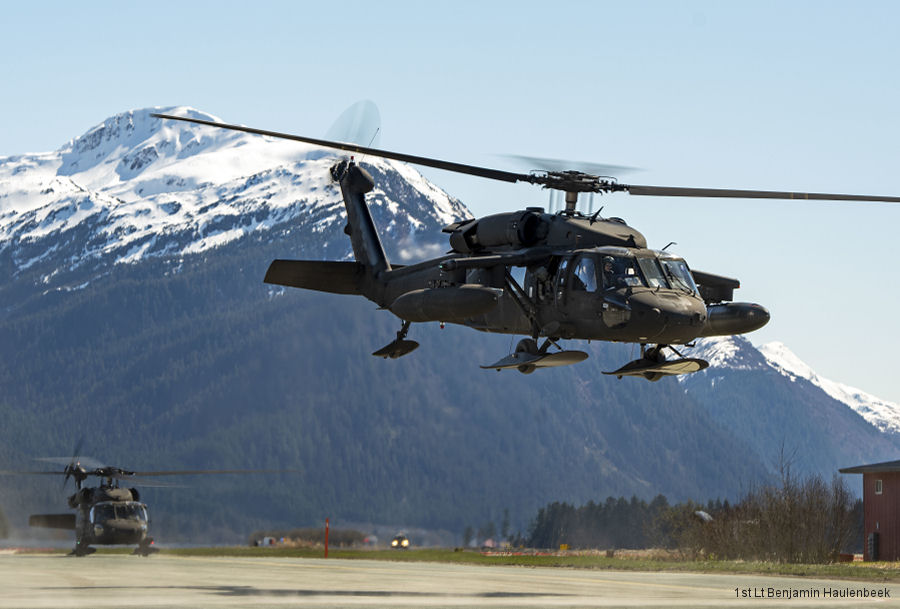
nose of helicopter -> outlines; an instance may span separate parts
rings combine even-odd
[[[677,342],[688,341],[698,336],[702,331],[707,321],[707,309],[699,299],[680,294],[649,292],[642,294],[634,294],[630,300],[635,314],[631,319],[637,323],[637,327],[642,338],[659,342]]]
[[[147,524],[138,521],[123,519],[113,519],[94,525],[94,537],[98,543],[125,544],[139,543],[147,533]]]

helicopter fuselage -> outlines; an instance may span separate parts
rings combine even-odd
[[[71,530],[75,532],[75,547],[73,554],[83,556],[94,552],[92,545],[138,545],[134,553],[146,555],[156,550],[151,548],[153,541],[148,535],[149,520],[147,506],[140,501],[137,489],[129,489],[111,485],[81,488],[79,484],[78,490],[68,497],[68,506],[75,510],[75,514],[40,514],[29,516],[29,526]]]
[[[594,340],[646,343],[684,344],[702,336],[743,333],[759,328],[768,321],[768,313],[757,305],[738,303],[705,303],[683,259],[644,248],[598,247],[550,253],[535,263],[521,267],[499,265],[464,269],[469,258],[458,254],[382,273],[379,303],[404,319],[414,322],[437,321],[462,325],[486,332]],[[603,274],[604,260],[611,260],[615,268]],[[411,295],[417,296],[418,307],[406,304],[412,300]],[[669,269],[677,265],[679,274]]]
[[[146,504],[140,502],[136,489],[101,486],[93,488],[82,488],[69,498],[69,505],[77,510],[76,527],[76,546],[103,545],[125,545],[142,544],[148,537],[149,516]]]
[[[759,305],[730,302],[736,280],[700,272],[701,285],[682,257],[646,248],[646,237],[620,219],[569,213],[548,214],[538,207],[455,223],[445,228],[453,251],[444,256],[407,266],[392,266],[386,258],[363,196],[374,186],[368,173],[355,164],[340,163],[331,171],[341,184],[348,214],[348,232],[357,261],[351,262],[275,260],[266,275],[266,282],[343,294],[361,294],[409,323],[432,322],[459,324],[482,331],[538,337],[682,345],[702,336],[737,334],[754,330],[768,322],[768,312]]]

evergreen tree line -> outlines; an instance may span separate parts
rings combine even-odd
[[[677,550],[684,558],[704,558],[762,560],[791,563],[824,563],[836,561],[840,553],[859,551],[862,540],[862,501],[854,498],[843,479],[836,476],[829,482],[819,474],[800,478],[792,475],[789,470],[783,470],[780,483],[760,486],[751,490],[736,505],[722,500],[709,501],[705,506],[691,501],[670,505],[665,496],[659,495],[648,503],[635,497],[630,499],[609,497],[604,503],[591,502],[579,508],[559,501],[540,509],[530,528],[526,545],[536,548],[556,548],[565,544],[572,549],[637,549],[655,547]]]
[[[571,549],[609,548],[638,549],[658,545],[657,534],[658,526],[671,508],[665,496],[659,495],[649,503],[634,496],[629,501],[624,497],[608,497],[605,502],[596,503],[591,501],[579,508],[564,502],[555,502],[539,510],[530,528],[526,545],[535,548],[556,548],[566,544]]]

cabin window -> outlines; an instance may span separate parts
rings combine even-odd
[[[574,269],[573,276],[572,289],[590,292],[596,292],[597,288],[597,281],[594,261],[592,257],[582,256]]]
[[[558,266],[556,275],[557,279],[557,300],[561,301],[564,296],[564,290],[567,283],[567,275],[569,264],[569,259],[566,258],[561,260]]]
[[[509,270],[510,274],[515,281],[517,283],[521,286],[524,285],[526,271],[525,267],[512,266]]]
[[[559,265],[557,274],[558,278],[559,286],[564,287],[566,283],[566,276],[568,267],[569,259],[562,259]]]
[[[881,479],[875,481],[875,494],[880,495],[882,494],[883,490],[883,484]]]

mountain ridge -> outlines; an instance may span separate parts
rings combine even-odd
[[[844,404],[881,431],[891,434],[900,433],[900,405],[888,401],[851,386],[822,377],[781,342],[771,341],[756,348],[746,337],[713,337],[699,340],[694,355],[708,360],[712,370],[760,370],[773,369],[791,381],[802,379],[809,382],[832,398]]]
[[[791,466],[795,474],[835,472],[840,468],[870,461],[890,460],[897,454],[900,444],[896,435],[882,431],[849,404],[833,397],[808,379],[785,373],[785,369],[776,363],[792,360],[783,349],[781,359],[776,359],[753,346],[747,338],[736,336],[703,339],[697,343],[697,357],[708,357],[713,363],[705,370],[681,379],[681,386],[705,407],[710,417],[748,441],[754,452],[764,458],[771,469],[777,471],[785,466]]]
[[[153,112],[179,113],[216,121],[216,117],[186,107],[137,109],[107,119],[54,152],[0,158],[0,264],[16,276],[62,249],[67,255],[68,270],[102,259],[115,264],[136,262],[145,256],[181,256],[199,253],[260,231],[270,231],[304,215],[313,219],[308,228],[315,233],[342,222],[345,215],[339,189],[331,183],[328,169],[334,157],[308,145],[164,121],[149,116]],[[416,249],[416,232],[424,227],[423,217],[444,225],[470,215],[461,203],[426,181],[415,169],[390,161],[369,158],[365,165],[382,179],[388,174],[403,176],[401,180],[381,180],[369,200],[375,217],[384,221],[381,230],[393,239],[407,242],[407,249]],[[404,189],[403,197],[419,199],[415,216],[396,206],[392,186]],[[406,250],[402,247],[396,252],[402,259]]]

